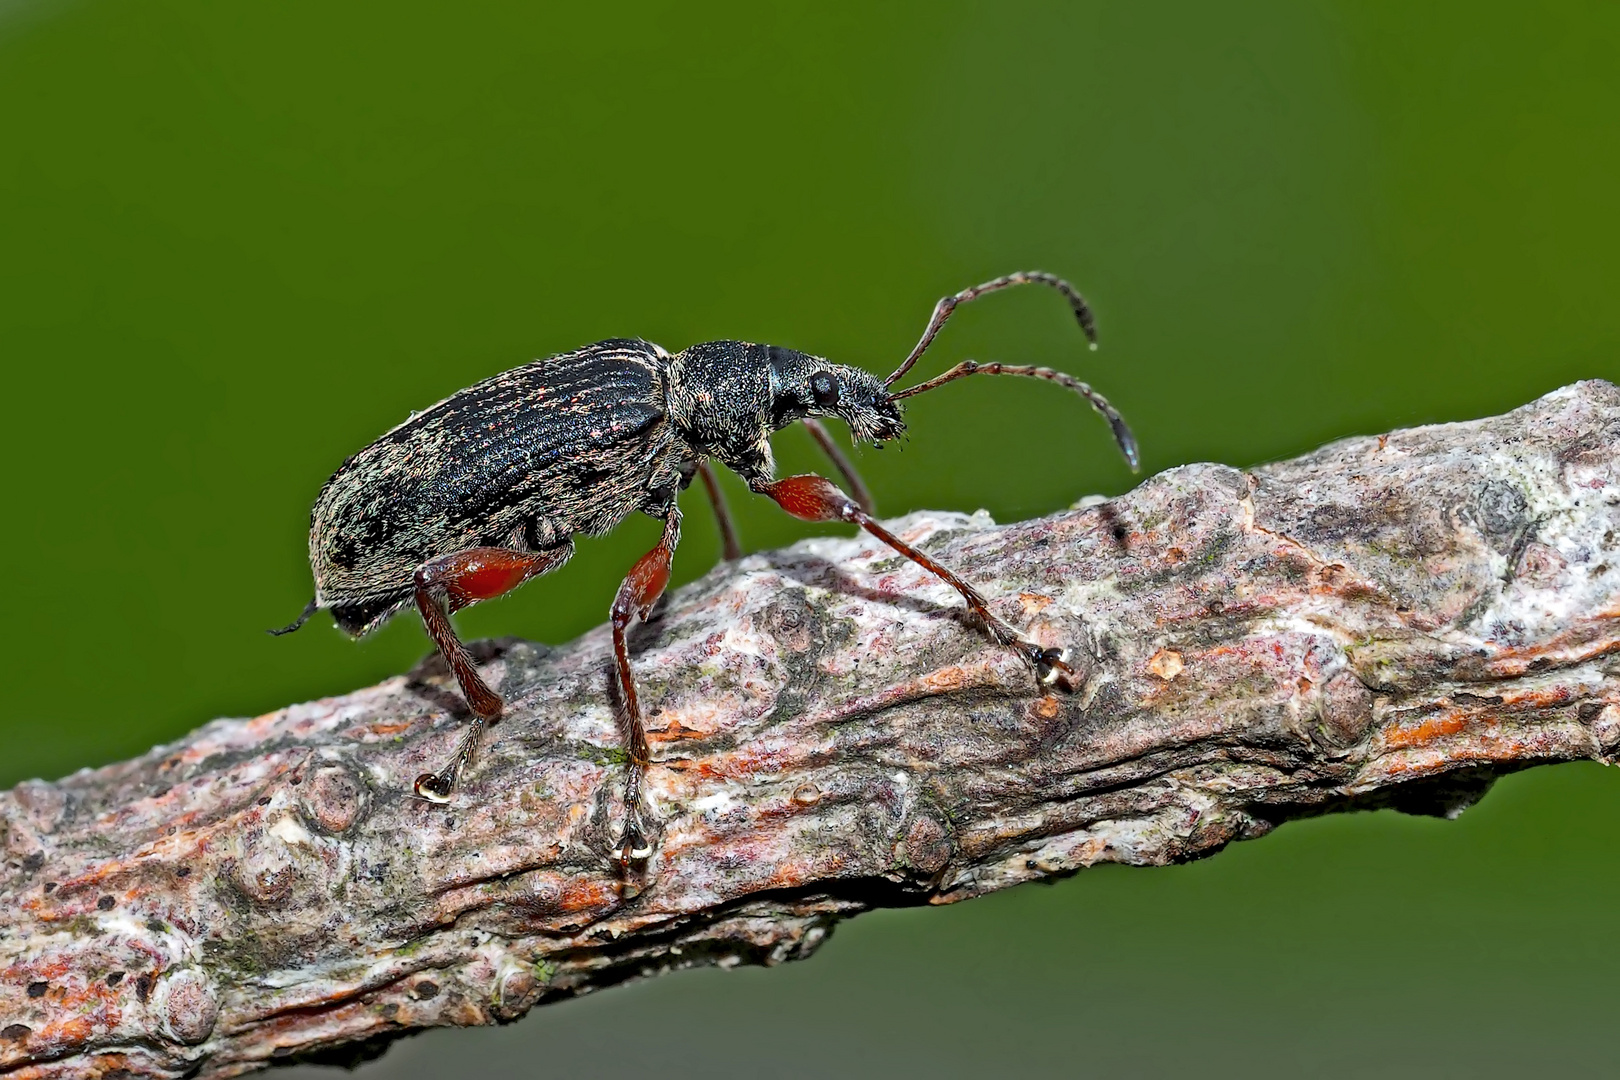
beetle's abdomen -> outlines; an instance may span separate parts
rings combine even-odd
[[[647,503],[648,477],[668,470],[656,466],[669,456],[672,438],[665,416],[665,355],[657,346],[638,341],[609,341],[516,368],[463,390],[399,425],[347,461],[324,486],[312,513],[310,555],[322,607],[408,595],[415,569],[428,559],[477,546],[548,547],[575,533],[602,534]]]

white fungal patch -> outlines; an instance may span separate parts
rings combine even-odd
[[[121,936],[134,940],[148,940],[152,938],[152,932],[145,926],[143,921],[133,918],[122,912],[113,912],[100,916],[97,920],[99,927],[103,932]]]
[[[268,833],[280,839],[290,845],[299,845],[312,846],[313,838],[306,828],[290,814],[279,819],[267,829]]]
[[[733,796],[727,791],[722,790],[693,801],[690,805],[692,809],[700,813],[724,813],[731,809],[735,803]]]
[[[723,649],[729,654],[759,656],[763,654],[762,641],[761,637],[740,625],[727,627],[722,636],[721,643]]]

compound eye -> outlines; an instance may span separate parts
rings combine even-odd
[[[829,374],[825,372],[819,372],[811,376],[809,383],[816,406],[823,408],[831,408],[837,406],[839,399],[839,387],[837,381]]]

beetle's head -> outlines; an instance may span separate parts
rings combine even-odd
[[[844,420],[856,440],[878,444],[897,437],[905,430],[900,405],[892,399],[882,380],[866,371],[772,345],[768,349],[771,384],[771,423],[774,430],[809,416],[832,416]]]

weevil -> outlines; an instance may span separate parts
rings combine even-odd
[[[1075,287],[1050,273],[1020,272],[991,280],[939,300],[918,343],[887,379],[790,348],[733,341],[704,342],[673,354],[647,341],[616,338],[524,365],[475,384],[414,415],[345,461],[321,489],[311,513],[309,550],[316,595],[283,634],[298,629],[316,610],[330,610],[339,628],[355,638],[368,634],[413,602],[470,706],[472,720],[446,768],[417,777],[414,792],[429,801],[447,802],[486,725],[501,716],[504,702],[483,679],[451,622],[452,613],[559,568],[573,555],[575,535],[600,536],[639,511],[664,522],[660,541],[631,567],[609,610],[626,768],[615,860],[623,867],[650,857],[653,847],[640,788],[651,759],[625,635],[634,622],[646,619],[668,584],[682,520],[676,496],[700,476],[718,515],[727,559],[737,557],[736,533],[709,462],[719,461],[790,514],[805,521],[853,523],[954,588],[996,644],[1016,650],[1044,686],[1072,674],[1061,650],[1034,643],[991,612],[984,596],[970,584],[878,523],[859,477],[817,418],[835,416],[846,423],[854,441],[881,445],[903,433],[902,401],[972,374],[1011,375],[1042,379],[1078,393],[1101,413],[1132,470],[1139,466],[1136,441],[1117,409],[1085,383],[1053,368],[963,361],[931,380],[892,390],[927,350],[956,307],[989,293],[1028,283],[1047,285],[1066,299],[1092,349],[1097,346],[1093,313]],[[801,420],[833,461],[854,495],[814,473],[776,479],[770,436]]]

